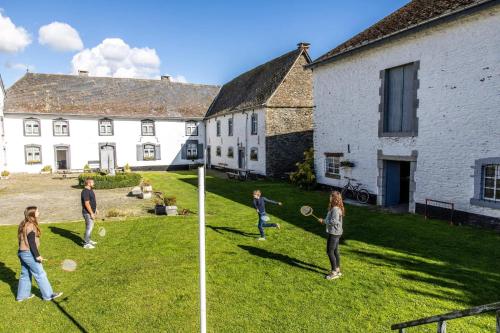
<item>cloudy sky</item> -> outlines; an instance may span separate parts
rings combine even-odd
[[[257,65],[295,48],[298,41],[311,42],[311,55],[314,59],[408,2],[407,0],[363,0],[351,1],[335,0],[299,1],[293,0],[211,1],[115,1],[0,1],[0,72],[7,88],[26,72],[73,74],[80,69],[87,70],[94,76],[153,78],[166,74],[181,82],[220,84]]]

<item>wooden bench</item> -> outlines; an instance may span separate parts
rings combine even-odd
[[[239,179],[240,177],[241,176],[237,173],[231,172],[226,172],[227,175],[229,179]]]

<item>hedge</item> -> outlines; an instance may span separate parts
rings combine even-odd
[[[116,188],[131,187],[139,185],[141,179],[141,175],[137,173],[118,173],[115,175],[104,175],[97,173],[84,173],[80,174],[78,178],[79,186],[83,187],[86,179],[91,177],[94,181],[95,189],[111,189]]]

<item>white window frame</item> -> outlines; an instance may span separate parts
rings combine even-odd
[[[143,160],[148,161],[156,160],[156,146],[153,144],[144,144],[143,147]]]
[[[155,122],[152,120],[146,119],[148,120],[142,120],[141,123],[141,135],[144,136],[155,136]]]
[[[340,162],[341,156],[330,155],[326,155],[328,156],[325,156],[325,176],[335,178],[340,178]]]
[[[481,195],[482,200],[498,203],[500,203],[500,164],[488,164],[483,166],[482,188]],[[487,175],[486,172],[488,168],[493,168],[493,175]],[[493,197],[486,196],[486,190],[493,191]],[[493,184],[487,184],[489,179]]]
[[[56,136],[69,136],[69,121],[64,119],[55,119],[53,122],[53,135]],[[66,131],[64,131],[64,128],[66,128]]]
[[[113,136],[114,134],[114,125],[112,120],[111,119],[103,118],[105,119],[100,119],[98,123],[99,129],[98,127],[99,135],[100,136]]]
[[[186,142],[186,156],[188,160],[197,159],[198,157],[198,146],[197,142],[195,143]]]
[[[198,136],[198,123],[194,121],[187,121],[186,124],[186,136]]]
[[[25,151],[25,162],[27,165],[40,164],[42,163],[42,150],[40,145],[27,145],[24,147]],[[38,159],[34,159],[35,155],[38,150],[38,154],[39,158]]]
[[[258,149],[257,147],[254,147],[250,149],[250,153],[249,157],[250,161],[257,161],[259,160],[259,156]],[[252,156],[255,154],[255,157]]]
[[[41,136],[41,123],[39,119],[35,118],[26,118],[28,119],[24,119],[24,125],[23,123],[24,129],[24,136]],[[37,128],[37,130],[35,133],[35,128]]]

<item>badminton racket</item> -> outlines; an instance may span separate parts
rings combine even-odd
[[[315,218],[319,221],[322,219],[313,214],[313,208],[309,206],[302,206],[300,209],[300,213],[304,216],[311,216]]]

